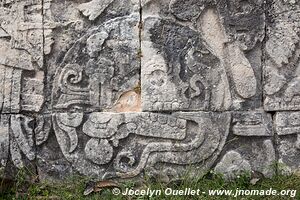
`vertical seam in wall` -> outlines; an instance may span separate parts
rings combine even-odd
[[[43,43],[42,47],[43,57],[43,68],[44,66],[44,50],[45,42],[44,31],[45,33],[44,28],[44,0],[41,0],[42,8],[41,12],[42,16],[42,39]]]
[[[43,93],[44,95],[47,94],[48,85],[47,82],[47,78],[48,70],[46,70],[46,66],[45,53],[45,22],[45,11],[44,13],[45,7],[45,0],[42,0],[42,22],[43,38],[43,69],[44,78],[43,82],[44,86],[43,89]],[[42,107],[40,109],[42,114],[44,114],[45,110],[44,109],[46,101],[48,101],[49,100],[44,97],[44,101]],[[49,6],[51,5],[51,1],[47,2],[50,4]]]
[[[267,37],[267,29],[268,17],[267,4],[268,0],[266,0],[264,3],[263,9],[264,9],[265,20],[264,29],[264,38],[262,42],[262,64],[261,62],[262,68],[261,73],[262,89],[262,106],[264,109],[264,71],[266,56],[265,48]]]
[[[142,106],[143,105],[142,98],[142,55],[143,57],[142,48],[142,39],[143,21],[142,4],[142,0],[139,0],[139,22],[138,26],[139,32],[139,48],[138,52],[139,68],[139,72],[138,70],[139,76],[139,83],[138,87],[140,98],[140,103],[141,111],[143,111]]]
[[[43,65],[41,70],[44,72],[44,78],[43,82],[44,86],[43,90],[44,96],[46,93],[46,76],[47,70],[45,70],[45,48],[45,31],[44,20],[45,22],[44,13],[45,6],[43,5],[45,4],[44,0],[41,0],[41,4],[42,8],[41,7],[42,23],[42,55]],[[35,154],[34,166],[38,181],[40,181],[38,167],[38,163],[37,158],[38,156],[36,140],[36,135],[37,119],[37,115],[43,115],[43,107],[45,103],[46,102],[44,102],[41,108],[41,112],[33,115],[34,122],[33,125],[33,142]]]
[[[140,66],[139,72],[140,78],[140,86],[141,87],[142,78],[142,55],[143,57],[142,52],[142,34],[143,24],[142,7],[142,3],[141,1],[143,0],[139,0],[139,18],[140,16],[139,21],[139,50],[138,55],[139,53],[138,57]],[[139,89],[142,90],[140,89],[142,88]]]
[[[264,99],[265,95],[264,90],[264,85],[265,81],[264,72],[267,54],[266,56],[266,42],[268,37],[267,30],[268,32],[269,14],[269,6],[273,3],[268,0],[265,0],[264,5],[265,22],[265,26],[264,39],[262,43],[262,75],[261,73],[262,79],[262,105],[264,109]],[[275,161],[274,165],[275,175],[278,175],[279,171],[278,166],[279,157],[278,146],[277,140],[278,142],[278,135],[275,128],[275,121],[276,111],[264,111],[271,115],[272,121],[272,127],[273,135],[272,139],[274,147],[275,155]]]

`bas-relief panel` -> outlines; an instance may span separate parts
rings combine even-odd
[[[298,53],[299,25],[298,21],[299,3],[291,1],[221,1],[217,4],[214,0],[192,1],[125,0],[60,1],[56,0],[37,1],[1,1],[0,6],[0,80],[3,86],[0,90],[1,115],[0,126],[0,168],[7,168],[12,164],[18,169],[35,165],[41,179],[63,178],[76,172],[98,179],[139,177],[145,174],[161,177],[166,181],[178,178],[188,170],[194,175],[203,175],[211,169],[223,173],[228,180],[243,171],[258,171],[267,176],[275,174],[272,167],[277,161],[285,164],[290,171],[297,171],[299,154],[297,89],[299,89],[297,79],[299,68]],[[280,111],[273,116],[273,111]]]

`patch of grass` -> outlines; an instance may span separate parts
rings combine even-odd
[[[150,189],[150,190],[161,191],[161,195],[153,196],[131,196],[113,195],[111,189],[105,189],[100,192],[85,196],[83,194],[87,183],[89,179],[85,177],[77,176],[72,177],[67,180],[57,183],[30,183],[26,182],[23,175],[20,175],[13,188],[11,188],[7,191],[0,194],[0,199],[61,199],[65,200],[78,199],[78,200],[85,199],[91,200],[110,199],[115,200],[130,199],[147,200],[145,199],[158,200],[162,199],[179,200],[205,199],[209,200],[228,199],[242,199],[246,200],[265,199],[277,200],[282,199],[292,199],[290,195],[286,196],[239,196],[235,197],[231,196],[211,196],[208,194],[209,190],[231,190],[235,193],[236,189],[243,190],[263,190],[267,191],[271,188],[278,191],[285,190],[295,190],[300,191],[300,177],[296,175],[277,175],[270,179],[268,178],[264,178],[258,181],[255,185],[251,184],[251,178],[246,172],[244,175],[240,175],[237,179],[230,181],[225,181],[221,175],[215,174],[209,174],[202,178],[185,178],[179,181],[175,181],[167,184],[158,182],[146,177],[143,181],[138,183],[131,181],[120,183],[120,187],[123,192],[126,188],[140,191]],[[170,188],[174,191],[179,190],[183,190],[186,188],[190,188],[196,190],[198,189],[202,192],[198,195],[182,196],[174,196],[165,194],[166,188]],[[27,185],[26,194],[27,195],[19,195],[18,192],[24,185]],[[298,193],[293,199],[300,199],[300,193]]]

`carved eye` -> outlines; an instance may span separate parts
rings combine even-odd
[[[210,53],[210,51],[206,49],[202,49],[200,50],[199,50],[202,55],[209,55]]]
[[[203,56],[201,52],[199,51],[195,51],[193,54],[194,57],[197,58],[201,58]]]

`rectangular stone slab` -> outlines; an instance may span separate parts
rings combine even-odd
[[[300,109],[300,68],[299,61],[300,49],[298,43],[299,43],[300,21],[300,6],[299,1],[280,1],[274,0],[269,2],[270,6],[269,13],[268,30],[267,34],[268,38],[266,42],[265,50],[266,58],[264,64],[264,107],[266,111],[282,111],[291,110],[295,111]]]
[[[22,111],[36,112],[40,111],[44,100],[43,88],[44,80],[43,72],[44,62],[44,37],[43,14],[43,5],[42,0],[38,0],[32,1],[26,0],[24,1],[2,1],[0,7],[0,82],[1,86],[0,91],[0,112],[7,114],[16,114]],[[38,90],[34,90],[38,87],[43,89]]]
[[[262,87],[261,82],[262,66],[261,62],[262,56],[261,43],[264,37],[265,14],[262,8],[264,4],[258,5],[250,2],[251,14],[242,14],[236,9],[231,7],[231,1],[222,1],[218,5],[211,1],[190,1],[177,0],[173,1],[149,1],[142,7],[143,13],[143,25],[141,41],[142,59],[141,79],[142,85],[142,110],[147,111],[210,111],[247,110],[257,108],[261,106]]]
[[[283,174],[286,174],[299,173],[300,161],[300,159],[299,136],[296,134],[294,134],[290,135],[282,136],[278,137],[277,142],[278,143],[277,150],[279,155],[278,162],[278,171]]]
[[[232,128],[233,134],[241,136],[250,136],[248,137],[255,136],[273,136],[273,129],[272,124],[273,126],[272,118],[271,114],[268,114],[263,111],[247,111],[249,112],[243,111],[239,111],[241,112],[233,112]]]
[[[300,112],[277,112],[275,116],[275,123],[274,121],[276,131],[278,135],[282,135],[299,134],[300,132]]]
[[[289,174],[295,172],[299,172],[300,144],[300,112],[287,111],[289,112],[278,112],[276,113],[274,122],[275,130],[278,135],[276,139],[277,143],[278,143],[277,150],[279,154],[279,169],[278,169],[280,173]]]
[[[37,172],[39,176],[39,179],[44,181],[65,179],[75,174],[76,173],[72,168],[71,164],[66,160],[61,151],[55,135],[50,130],[52,126],[52,114],[46,114],[37,116],[36,121],[35,135],[36,151],[36,160]]]
[[[140,62],[139,53],[140,49],[139,34],[139,24],[140,20],[139,7],[139,1],[133,0],[116,1],[112,0],[70,1],[65,0],[61,1],[52,1],[46,16],[46,22],[48,29],[51,33],[48,39],[52,44],[45,64],[47,69],[46,101],[45,108],[46,112],[58,111],[63,112],[68,109],[79,108],[87,112],[106,111],[119,112],[128,110],[135,111],[140,111],[140,95],[138,94],[140,82]],[[133,97],[134,99],[131,104],[125,102],[129,102]],[[75,79],[69,79],[74,75]]]
[[[36,166],[34,161],[36,157],[36,152],[34,140],[34,124],[35,120],[31,117],[19,114],[15,114],[7,115],[1,114],[0,117],[0,171],[5,171],[4,176],[11,178],[16,176],[19,170],[29,170],[32,174],[36,174],[35,173]]]
[[[238,175],[246,173],[250,173],[252,177],[258,177],[263,176],[259,174],[262,174],[266,177],[271,177],[275,174],[276,168],[275,169],[276,159],[275,148],[271,138],[256,138],[240,137],[236,137],[233,139],[229,140],[222,154],[221,158],[217,164],[215,168],[215,172],[223,174],[225,178],[229,180],[234,178]]]

